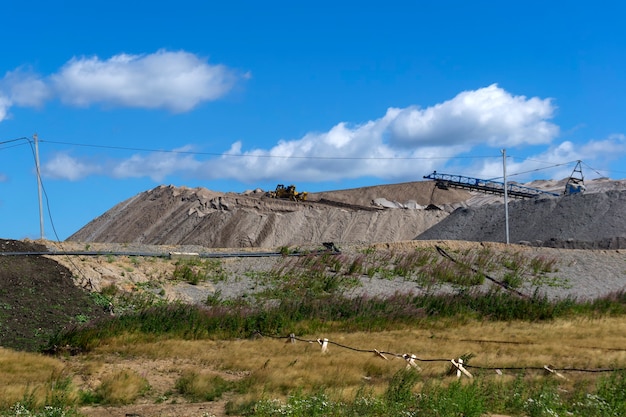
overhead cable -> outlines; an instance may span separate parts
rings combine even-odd
[[[499,156],[494,155],[472,156],[453,156],[403,157],[360,157],[338,156],[309,156],[287,155],[257,154],[252,154],[207,152],[157,149],[118,146],[86,144],[44,140],[40,140],[40,142],[86,147],[147,152],[198,155],[229,157],[264,158],[289,159],[350,160],[419,160],[442,159],[477,159],[494,158]]]

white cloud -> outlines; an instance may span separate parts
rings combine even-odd
[[[7,98],[9,97],[3,96],[0,91],[0,122],[4,120],[8,117],[8,111],[11,106],[11,101]]]
[[[536,97],[528,99],[524,96],[514,96],[494,84],[489,87],[463,92],[450,100],[422,110],[416,107],[401,109],[389,109],[387,115],[390,119],[390,142],[396,146],[410,147],[432,144],[442,145],[463,143],[470,145],[485,144],[495,147],[509,147],[521,145],[549,143],[559,132],[558,127],[547,121],[553,117],[554,107],[550,99],[541,99]]]
[[[567,140],[552,145],[540,152],[521,158],[507,158],[507,171],[510,179],[519,182],[527,182],[533,179],[537,174],[541,177],[559,180],[569,177],[577,161],[581,160],[589,167],[599,166],[606,167],[608,161],[620,159],[626,155],[626,136],[619,134],[613,134],[602,140],[591,140],[585,143],[578,144]],[[472,167],[464,167],[469,172],[475,172],[474,176],[482,178],[498,178],[500,181],[503,173],[502,159],[495,158],[488,160],[483,160],[480,165]],[[586,169],[585,178],[595,178],[601,176],[610,176],[607,174],[599,173],[592,169]]]
[[[45,82],[38,76],[28,69],[23,68],[19,68],[14,71],[7,72],[4,77],[0,80],[0,122],[8,118],[10,108],[14,106],[37,107],[41,106],[50,95],[49,89]]]
[[[156,182],[160,182],[169,175],[194,171],[201,163],[195,160],[191,154],[184,153],[192,149],[189,147],[183,147],[170,152],[154,153],[143,155],[134,155],[124,160],[110,160],[104,161],[100,158],[92,158],[88,162],[64,153],[58,153],[42,165],[42,175],[54,179],[61,179],[75,181],[93,175],[108,175],[117,179],[147,177]]]
[[[596,160],[602,158],[602,159],[613,160],[617,159],[626,154],[626,136],[623,134],[614,134],[603,140],[593,140],[584,145],[580,149],[580,159],[589,159]]]
[[[222,65],[211,65],[194,54],[182,51],[174,52],[161,50],[155,53],[146,55],[119,54],[105,61],[97,57],[85,58],[74,58],[64,65],[58,73],[51,76],[52,83],[63,102],[79,106],[87,106],[94,103],[128,107],[153,108],[163,108],[176,112],[189,111],[202,102],[217,99],[226,94],[233,86],[237,78],[233,71]]]
[[[555,179],[561,179],[570,175],[573,168],[572,162],[580,160],[585,162],[585,165],[593,167],[606,167],[610,161],[618,160],[626,155],[626,137],[622,134],[611,134],[606,139],[598,140],[594,139],[584,143],[577,144],[570,141],[565,141],[549,148],[541,154],[534,156],[528,159],[543,161],[556,164],[570,162],[569,166],[559,168],[553,176]],[[593,170],[586,170],[589,172],[585,175],[591,178],[602,176]]]
[[[226,177],[248,182],[254,179],[276,179],[288,172],[293,181],[326,181],[369,176],[392,180],[405,180],[414,179],[445,164],[447,158],[452,158],[481,145],[499,150],[503,147],[549,144],[559,132],[558,126],[548,121],[554,112],[551,100],[512,95],[496,85],[484,88],[460,93],[451,100],[420,110],[414,106],[402,109],[390,108],[381,118],[356,126],[340,123],[323,133],[310,133],[299,139],[280,142],[271,149],[242,152],[240,143],[229,152],[240,157],[227,157],[215,162],[198,174],[211,178]],[[217,162],[219,169],[214,169]]]
[[[72,58],[57,73],[44,77],[35,73],[29,68],[23,67],[7,72],[0,82],[0,122],[8,118],[9,110],[12,106],[30,107],[39,107],[49,100],[56,97],[66,104],[77,106],[88,106],[96,103],[109,106],[144,108],[161,108],[176,112],[190,111],[202,102],[219,99],[230,91],[238,80],[251,78],[250,73],[238,74],[227,66],[209,64],[207,60],[189,52],[160,50],[154,53],[141,55],[119,54],[105,60],[95,57]]]
[[[501,148],[511,148],[506,154],[517,157],[508,161],[510,174],[581,159],[593,161],[626,154],[626,140],[623,135],[613,135],[606,139],[575,145],[571,142],[552,143],[560,129],[549,121],[554,109],[550,100],[511,95],[495,85],[482,89],[463,92],[450,100],[415,113],[415,107],[388,110],[381,118],[356,125],[340,122],[325,132],[309,133],[298,139],[278,141],[272,148],[245,150],[241,141],[234,142],[221,157],[201,161],[186,148],[170,153],[137,154],[126,160],[109,163],[106,168],[84,170],[85,174],[105,173],[117,178],[148,177],[158,182],[171,175],[181,175],[201,179],[231,179],[252,184],[264,181],[320,182],[353,179],[363,177],[375,177],[389,181],[415,180],[434,170],[446,172],[447,166],[454,173],[485,178],[496,178],[502,176]],[[468,167],[466,159],[453,159],[477,149],[494,158],[470,160],[472,165]],[[524,161],[518,158],[520,153],[527,154],[529,149],[542,149]],[[420,114],[427,114],[432,123],[419,122]],[[398,131],[405,132],[402,140],[398,139]]]
[[[112,175],[117,178],[142,177],[150,177],[154,182],[159,182],[169,175],[174,174],[179,174],[188,171],[192,171],[201,163],[194,159],[192,155],[182,153],[190,150],[190,147],[178,148],[172,152],[158,153],[149,154],[145,156],[141,155],[134,155],[129,159],[115,163],[111,170]]]
[[[10,100],[12,105],[27,107],[36,107],[40,106],[50,97],[51,93],[49,88],[44,80],[30,69],[22,67],[6,73],[4,77],[0,82],[0,89],[3,90]]]
[[[63,179],[73,181],[78,180],[90,175],[102,173],[103,171],[101,167],[94,163],[87,163],[64,153],[58,153],[51,159],[43,164],[42,163],[41,170],[42,176],[45,176],[56,179]]]

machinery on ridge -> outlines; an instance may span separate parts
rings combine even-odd
[[[435,172],[423,177],[425,179],[430,179],[436,181],[436,187],[440,189],[456,188],[483,192],[489,194],[505,194],[505,183],[492,180],[487,180],[459,175],[445,174]],[[506,184],[506,191],[508,195],[514,198],[532,198],[540,196],[545,196],[558,197],[562,195],[567,195],[580,194],[586,191],[581,165],[582,161],[578,160],[576,165],[572,173],[566,182],[563,194],[556,193],[551,191],[524,186],[519,184],[510,182]]]
[[[278,184],[275,191],[271,191],[267,193],[267,196],[271,198],[288,199],[292,201],[305,201],[307,197],[308,193],[306,192],[300,192],[296,191],[295,185],[286,186],[282,184]]]
[[[584,184],[584,177],[582,173],[581,161],[579,160],[576,165],[572,173],[566,183],[564,191],[565,195],[577,194],[585,192],[586,188]]]

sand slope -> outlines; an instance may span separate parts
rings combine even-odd
[[[243,193],[220,193],[201,188],[162,186],[146,191],[120,203],[86,225],[70,237],[68,241],[132,243],[156,245],[196,245],[215,248],[270,247],[301,245],[324,242],[393,242],[414,239],[434,239],[505,242],[505,216],[502,196],[484,194],[453,189],[443,190],[436,187],[434,181],[419,181],[310,194],[306,202],[270,198],[260,189]],[[586,194],[556,197],[538,197],[528,200],[511,200],[508,206],[510,241],[557,247],[582,248],[620,248],[626,246],[626,181],[601,179],[587,182]],[[532,187],[555,191],[563,189],[565,181],[542,180],[531,183]]]

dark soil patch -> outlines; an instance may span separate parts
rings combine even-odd
[[[74,285],[70,271],[53,260],[37,255],[20,255],[16,256],[0,256],[0,346],[18,350],[37,351],[46,345],[51,335],[59,331],[66,326],[102,316],[106,314],[103,309],[94,303],[87,292]],[[45,245],[20,241],[0,239],[0,252],[47,252]]]

